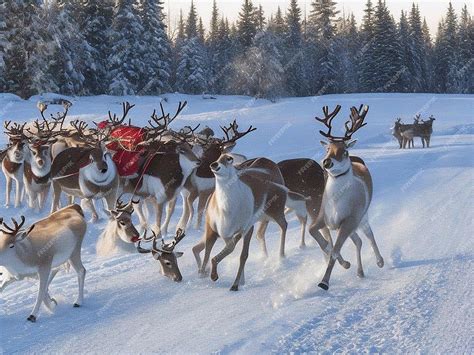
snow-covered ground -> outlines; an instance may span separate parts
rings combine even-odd
[[[374,180],[374,196],[370,211],[372,227],[386,264],[382,270],[378,268],[367,240],[363,240],[363,261],[367,278],[358,280],[354,266],[347,271],[336,265],[328,293],[316,287],[325,269],[324,256],[310,237],[307,249],[298,249],[299,226],[292,215],[287,240],[287,258],[281,261],[277,258],[278,230],[273,224],[266,235],[271,257],[262,260],[258,243],[253,239],[246,274],[247,284],[235,293],[228,290],[235,275],[239,251],[221,263],[221,277],[217,283],[198,277],[191,249],[203,232],[190,229],[178,248],[186,254],[179,260],[184,281],[178,285],[160,275],[158,264],[147,255],[122,255],[100,260],[95,254],[95,242],[105,222],[89,226],[83,256],[87,270],[85,304],[79,309],[71,307],[78,287],[74,273],[59,273],[51,287],[51,294],[60,302],[53,315],[42,309],[36,325],[26,321],[36,297],[37,281],[22,281],[9,286],[0,296],[0,352],[139,353],[157,352],[188,353],[234,353],[307,352],[472,353],[474,349],[472,326],[473,319],[474,249],[474,95],[378,94],[331,95],[312,98],[287,98],[274,103],[244,97],[218,96],[216,100],[204,100],[200,96],[169,95],[165,107],[173,112],[179,100],[188,100],[188,106],[180,118],[173,123],[175,127],[200,123],[215,128],[236,118],[241,127],[253,124],[258,130],[240,141],[236,152],[251,156],[266,156],[276,160],[307,156],[321,161],[323,152],[318,131],[321,127],[312,117],[321,114],[321,106],[341,104],[343,108],[336,120],[341,126],[348,116],[350,106],[364,103],[370,106],[366,127],[356,134],[359,142],[353,152],[367,162]],[[122,100],[128,100],[138,106],[131,111],[132,123],[144,124],[161,99],[156,97],[98,97],[72,98],[71,117],[96,122],[105,117],[109,108],[120,114]],[[436,118],[431,148],[422,150],[420,141],[416,140],[416,149],[400,151],[389,133],[396,116],[409,123],[418,111],[425,119],[432,113]],[[30,120],[38,116],[35,107],[38,97],[23,101],[11,95],[0,95],[0,120]],[[40,217],[25,209],[7,209],[0,207],[0,215],[4,217],[26,215],[31,222]],[[342,252],[348,260],[355,262],[355,248],[348,242]],[[0,176],[0,191],[4,192],[4,177]],[[173,218],[175,224],[181,212],[180,207]],[[214,253],[223,245],[218,241]]]

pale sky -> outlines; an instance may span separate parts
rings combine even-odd
[[[422,16],[426,17],[432,36],[436,33],[439,20],[445,16],[449,0],[414,0],[419,5]],[[176,25],[180,9],[183,9],[183,14],[187,15],[192,0],[165,0],[165,11],[170,14],[171,27],[174,28]],[[338,0],[337,3],[338,10],[343,11],[347,14],[353,11],[359,25],[362,18],[366,0]],[[220,13],[232,21],[236,20],[242,4],[243,0],[217,0]],[[253,0],[254,5],[262,4],[266,17],[275,12],[279,5],[285,11],[288,7],[290,0]],[[410,10],[413,0],[386,0],[386,4],[397,21],[399,19],[401,10]],[[210,20],[213,0],[194,0],[195,5],[207,28]],[[467,4],[470,14],[473,15],[473,7],[474,1],[470,0],[451,0],[458,16],[464,4]],[[311,0],[298,0],[303,12],[306,6],[307,11],[309,12]],[[374,4],[378,0],[372,0]]]

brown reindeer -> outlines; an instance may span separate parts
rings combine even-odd
[[[196,224],[196,228],[200,230],[206,204],[215,187],[215,178],[210,167],[222,154],[229,154],[234,160],[234,164],[243,163],[247,158],[238,154],[231,153],[235,146],[237,141],[256,129],[251,126],[245,131],[239,132],[237,123],[235,120],[228,126],[220,126],[225,136],[222,138],[215,138],[209,135],[197,135],[194,137],[195,141],[195,152],[197,147],[200,152],[196,154],[200,158],[201,162],[199,167],[193,171],[186,181],[182,192],[183,202],[183,214],[177,226],[185,230],[193,218],[194,212],[193,202],[199,197]]]
[[[27,138],[24,131],[26,123],[22,124],[14,123],[11,126],[11,120],[4,123],[5,131],[9,138],[9,142],[6,151],[3,152],[2,166],[2,170],[5,176],[6,181],[5,196],[5,206],[10,207],[10,198],[12,187],[12,181],[15,181],[15,200],[14,207],[16,208],[20,206],[23,190],[23,173],[25,156],[27,155],[26,147],[26,143]]]
[[[352,135],[358,130],[365,125],[364,120],[368,110],[368,106],[362,106],[358,109],[352,107],[349,121],[345,124],[346,131],[343,137],[332,136],[332,121],[340,109],[339,104],[331,114],[325,106],[323,110],[325,115],[325,119],[315,118],[328,128],[328,132],[320,131],[321,134],[329,140],[320,142],[327,148],[327,153],[322,165],[327,173],[327,180],[323,196],[321,211],[317,219],[311,226],[309,230],[312,236],[316,238],[322,246],[324,242],[319,230],[325,226],[337,232],[336,242],[330,253],[328,264],[323,280],[319,283],[319,287],[327,290],[329,286],[329,279],[336,260],[340,257],[340,251],[347,238],[351,238],[357,247],[358,276],[364,277],[361,259],[361,241],[358,234],[363,233],[369,240],[377,258],[377,265],[383,268],[384,262],[376,244],[373,233],[368,220],[368,209],[372,196],[372,181],[369,171],[365,165],[359,162],[355,162],[350,159],[348,149],[355,145],[356,140],[351,141]]]
[[[233,252],[238,241],[243,238],[243,244],[239,268],[236,278],[231,288],[232,292],[238,290],[239,284],[244,284],[244,268],[248,256],[249,246],[255,223],[258,221],[271,219],[281,227],[280,256],[284,256],[284,249],[287,223],[284,212],[287,199],[304,200],[303,196],[289,191],[282,185],[274,182],[278,178],[279,170],[276,164],[269,160],[264,158],[255,159],[243,168],[234,167],[234,162],[231,156],[224,154],[215,162],[211,164],[211,168],[216,177],[216,187],[210,198],[206,214],[206,223],[204,235],[201,241],[192,248],[195,256],[200,274],[205,275],[212,248],[218,237],[223,238],[226,245],[221,252],[211,259],[211,278],[214,282],[218,279],[217,266],[226,256]],[[200,252],[205,249],[204,259],[201,264]]]
[[[51,311],[57,303],[49,294],[48,287],[62,264],[69,263],[77,273],[79,290],[78,297],[74,303],[74,307],[82,306],[85,275],[86,271],[81,261],[81,246],[86,230],[86,224],[82,210],[78,205],[72,205],[50,215],[46,218],[38,221],[26,229],[22,229],[26,219],[22,216],[20,224],[13,220],[13,226],[9,226],[1,220],[0,235],[0,265],[5,267],[12,276],[17,280],[37,275],[39,279],[39,287],[37,299],[28,321],[35,322],[42,302]]]

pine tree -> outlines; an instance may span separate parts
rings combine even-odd
[[[428,87],[426,80],[427,74],[427,59],[425,49],[425,44],[423,34],[421,19],[418,7],[413,3],[410,14],[409,21],[410,31],[409,35],[410,43],[410,54],[409,61],[405,63],[412,79],[412,85],[411,87],[412,91],[417,92],[423,91]]]
[[[401,54],[401,60],[404,65],[407,65],[412,62],[412,51],[410,33],[410,25],[407,18],[406,14],[402,9],[398,29],[398,36],[400,44]],[[400,80],[400,91],[407,92],[411,92],[413,88],[413,83],[412,85],[413,78],[408,70],[407,70],[402,73]]]
[[[257,27],[257,31],[262,31],[264,30],[266,25],[266,21],[262,5],[258,5],[260,6],[256,9],[255,10],[256,21]]]
[[[7,46],[8,46],[7,36],[6,17],[5,19],[6,11],[6,5],[5,1],[1,0],[0,3],[0,92],[5,92],[7,91],[6,87],[6,83],[4,79],[5,71],[5,63],[4,58]]]
[[[232,85],[236,93],[252,96],[259,98],[266,98],[274,100],[283,94],[284,70],[281,61],[282,56],[276,44],[278,40],[271,31],[258,32],[254,39],[253,46],[242,56],[234,62],[234,79]]]
[[[186,37],[187,39],[191,39],[198,36],[198,18],[196,8],[193,1],[191,1],[191,4],[189,13],[187,19],[185,29],[186,27]]]
[[[218,32],[214,55],[213,68],[214,72],[212,78],[212,87],[216,93],[222,93],[224,94],[229,92],[229,80],[226,79],[232,76],[232,62],[236,54],[235,46],[232,40],[228,21],[222,18],[220,22]]]
[[[457,64],[455,54],[458,48],[457,25],[457,18],[453,7],[451,3],[449,3],[447,15],[441,23],[437,33],[436,46],[434,57],[435,57],[435,71],[436,75],[435,80],[435,89],[439,92],[446,92],[448,88],[449,78],[449,72],[453,67],[453,63]]]
[[[115,95],[133,95],[139,93],[140,78],[144,76],[144,64],[141,55],[144,51],[146,45],[143,41],[143,34],[144,30],[140,18],[137,13],[133,0],[117,0],[112,27],[111,40],[112,45],[108,59],[110,80],[109,89],[110,94]]]
[[[255,36],[257,32],[257,26],[255,13],[255,9],[251,1],[252,0],[244,0],[237,24],[238,36],[241,45],[243,49],[249,48],[252,44]]]
[[[211,17],[209,32],[209,35],[207,39],[207,42],[210,48],[214,47],[216,44],[218,39],[219,33],[219,13],[216,0],[214,0],[213,5]]]
[[[107,73],[107,60],[109,53],[109,30],[112,24],[113,14],[113,4],[111,0],[84,0],[76,7],[81,11],[75,11],[82,15],[78,23],[80,30],[89,46],[93,65],[86,67],[84,73],[86,90],[93,94],[101,94],[106,92],[108,88]]]
[[[144,30],[143,35],[143,39],[146,45],[142,54],[144,61],[143,75],[140,79],[139,86],[142,92],[148,94],[161,94],[170,90],[170,85],[171,65],[170,61],[171,55],[171,46],[166,32],[165,17],[163,10],[163,0],[142,0],[140,11],[142,25]]]
[[[278,5],[277,11],[275,17],[271,19],[268,26],[269,28],[275,35],[280,36],[284,36],[286,32],[286,27],[285,20],[283,17],[282,12],[280,7]]]
[[[296,0],[291,0],[290,5],[285,18],[284,49],[285,77],[286,87],[290,95],[302,96],[307,94],[308,90],[306,78],[306,60],[303,49],[303,42],[301,24],[301,10],[298,5]],[[274,31],[275,36],[281,38],[281,34],[279,30],[279,26],[273,26],[278,31]],[[278,9],[276,21],[280,21],[281,12],[279,8]]]

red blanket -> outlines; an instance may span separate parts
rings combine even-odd
[[[145,133],[142,128],[131,126],[118,126],[112,130],[110,136],[112,141],[107,146],[108,149],[116,152],[113,156],[113,160],[117,167],[120,176],[129,176],[137,173],[143,160],[144,150],[138,145],[145,139]]]

